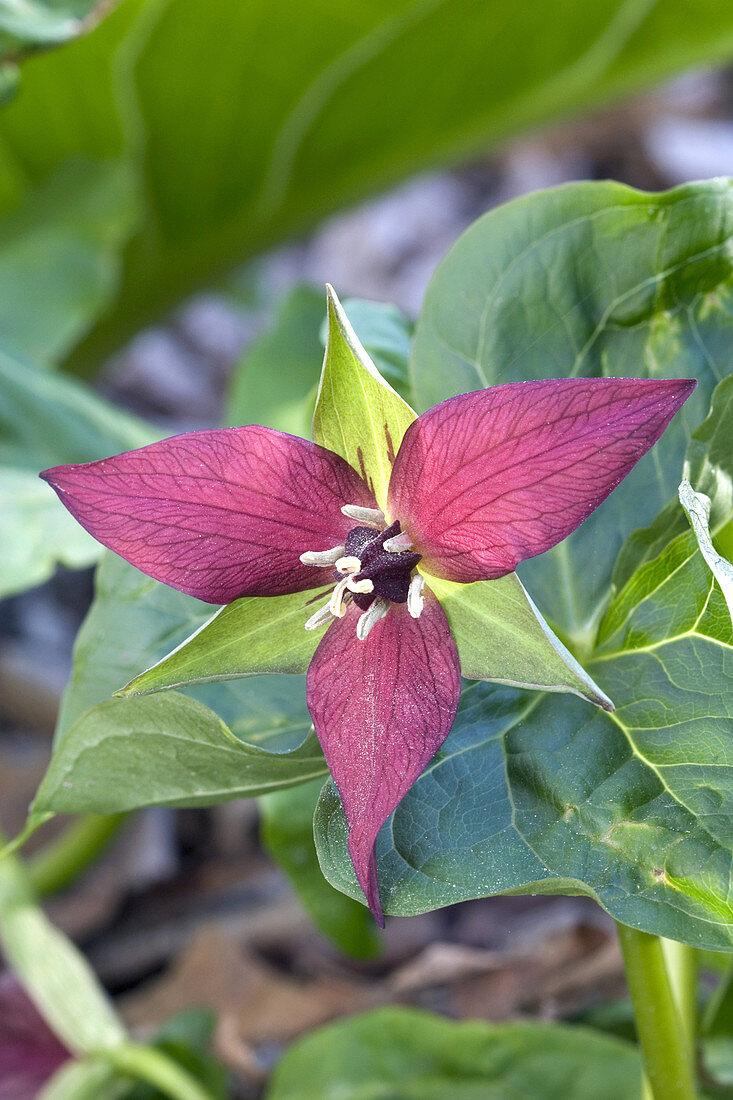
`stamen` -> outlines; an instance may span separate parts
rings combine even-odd
[[[357,505],[344,505],[341,509],[342,514],[354,520],[358,523],[373,527],[380,529],[385,525],[385,519],[384,515],[380,510],[376,509],[365,508]]]
[[[358,573],[361,569],[361,563],[360,559],[352,555],[347,555],[339,558],[335,563],[335,567],[338,572],[342,574],[353,574]]]
[[[330,605],[326,604],[317,611],[305,623],[305,629],[309,631],[315,630],[326,623],[331,621],[333,617],[330,610]]]
[[[424,585],[424,578],[419,574],[415,574],[411,579],[408,591],[407,604],[408,612],[414,619],[418,619],[424,608],[424,599],[422,592]]]
[[[306,552],[300,555],[300,561],[305,565],[325,568],[326,567],[333,566],[344,553],[345,547],[341,545],[325,551],[319,552]]]
[[[364,640],[378,621],[386,615],[390,605],[387,599],[377,598],[366,612],[361,615],[357,622],[356,631],[358,640]]]
[[[388,552],[394,553],[398,553],[411,550],[413,547],[413,543],[407,532],[401,532],[396,535],[386,540],[383,544],[383,549]]]
[[[328,605],[331,615],[335,618],[342,618],[346,613],[348,600],[351,598],[347,590],[348,583],[351,578],[347,576],[337,583],[333,591]]]
[[[372,579],[366,578],[357,581],[352,575],[347,578],[346,586],[351,592],[365,594],[371,593],[374,589],[374,585]]]

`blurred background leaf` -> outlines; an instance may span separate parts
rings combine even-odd
[[[389,1008],[360,1015],[322,1029],[293,1045],[278,1064],[266,1100],[310,1100],[315,1096],[343,1100],[375,1100],[379,1097],[412,1100],[504,1100],[516,1097],[541,1097],[545,1100],[637,1100],[641,1095],[641,1065],[633,1045],[580,1028],[524,1024],[493,1026],[480,1022],[456,1022],[406,1008]]]
[[[72,520],[51,489],[37,477],[40,469],[49,464],[92,460],[149,443],[157,436],[151,426],[96,396],[87,386],[60,374],[51,374],[0,343],[0,544],[3,548],[3,569],[0,575],[0,599],[40,583],[52,576],[58,563],[77,569],[98,562],[103,548]]]
[[[195,0],[126,0],[89,35],[61,50],[26,62],[20,94],[0,115],[0,210],[11,210],[30,186],[38,186],[68,158],[126,156],[134,166],[141,212],[137,231],[125,251],[123,289],[114,308],[79,354],[76,362],[98,364],[100,354],[196,288],[269,245],[302,230],[330,212],[422,168],[458,160],[544,120],[588,108],[698,62],[723,59],[733,54],[733,11],[725,0],[701,0],[691,21],[684,0],[547,5],[533,0],[507,16],[503,4],[404,0],[346,9],[332,0],[320,0],[318,12],[294,13],[291,4],[221,0],[202,6]],[[49,133],[48,106],[52,101],[54,125]]]
[[[116,291],[121,270],[120,250],[134,224],[135,196],[132,176],[122,162],[78,160],[66,162],[36,189],[28,191],[21,203],[0,224],[0,330],[3,340],[40,363],[54,364],[65,357],[96,320]]]

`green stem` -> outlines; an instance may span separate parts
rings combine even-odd
[[[658,938],[620,924],[616,924],[625,966],[628,987],[634,1011],[637,1031],[649,1082],[655,1100],[695,1100],[696,1095],[691,1048],[672,991],[665,964],[662,944]]]
[[[28,818],[22,831],[11,840],[6,842],[4,836],[0,833],[0,859],[13,855],[22,848],[27,841],[40,827],[52,818],[54,814],[49,812],[37,816],[32,814]]]
[[[120,829],[128,815],[122,814],[90,814],[76,820],[29,861],[27,869],[35,891],[42,896],[54,893],[65,888],[106,848]]]
[[[695,952],[692,947],[672,940],[662,939],[662,948],[672,990],[686,1035],[690,1049],[694,1049],[697,1030],[697,962]]]
[[[157,1089],[173,1100],[212,1100],[212,1096],[183,1068],[158,1049],[131,1043],[127,1043],[104,1052],[104,1056],[119,1072],[143,1081]]]

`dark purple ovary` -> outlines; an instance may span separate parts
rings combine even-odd
[[[412,571],[421,559],[421,555],[411,551],[390,552],[383,548],[385,541],[401,533],[400,521],[396,521],[380,533],[371,528],[362,526],[353,528],[348,534],[345,541],[345,554],[358,558],[361,563],[361,570],[354,576],[354,580],[370,579],[375,587],[371,593],[353,593],[354,603],[365,612],[378,596],[396,603],[406,603]],[[336,579],[341,579],[340,574],[335,574]]]

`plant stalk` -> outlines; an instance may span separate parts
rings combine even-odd
[[[161,1051],[153,1047],[127,1043],[104,1052],[104,1056],[119,1072],[145,1082],[161,1092],[172,1100],[212,1100],[211,1094],[185,1070]]]
[[[127,818],[127,813],[105,815],[93,814],[82,816],[66,827],[62,833],[28,861],[27,870],[34,890],[42,897],[64,889],[82,873],[111,842]]]
[[[617,923],[617,929],[625,966],[627,982],[633,1006],[637,1031],[651,1091],[655,1100],[695,1100],[696,1094],[692,1049],[675,1000],[666,967],[662,945],[659,938]]]
[[[662,948],[672,990],[690,1048],[694,1050],[697,1028],[697,962],[694,949],[688,945],[662,938]]]

